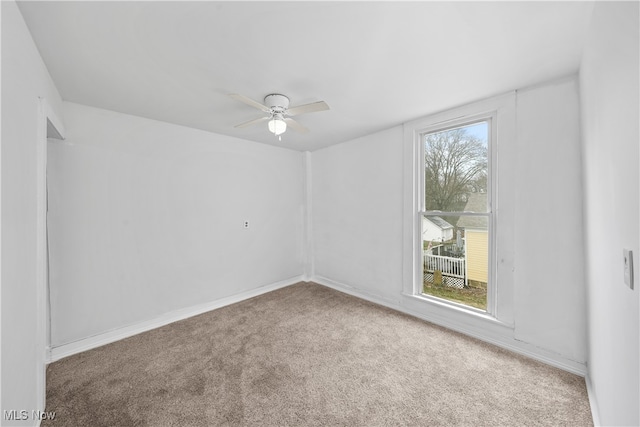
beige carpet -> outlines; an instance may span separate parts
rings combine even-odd
[[[428,323],[312,283],[301,283],[61,360],[50,365],[47,372],[47,411],[56,411],[55,420],[43,422],[42,426],[214,426],[218,425],[293,426],[376,426],[389,425],[434,426],[464,425],[507,426],[541,425],[588,426],[592,423],[584,379]]]

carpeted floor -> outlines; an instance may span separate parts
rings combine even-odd
[[[301,283],[51,363],[47,372],[47,411],[56,411],[55,420],[43,422],[42,426],[214,426],[218,425],[293,426],[371,426],[394,425],[427,426],[515,426],[536,425],[591,426],[592,422],[584,379],[468,337],[313,283]]]

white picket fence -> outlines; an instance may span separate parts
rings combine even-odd
[[[425,252],[423,255],[424,275],[426,280],[432,280],[434,271],[439,270],[442,274],[443,278],[446,285],[457,288],[461,288],[464,287],[466,281],[465,274],[465,258],[457,258],[434,255]]]

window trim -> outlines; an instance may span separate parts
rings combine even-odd
[[[425,155],[424,138],[427,134],[463,127],[482,122],[488,122],[488,170],[487,185],[488,189],[487,212],[480,216],[487,216],[489,225],[488,254],[487,308],[483,310],[449,300],[422,293],[422,260],[420,256],[420,266],[415,266],[419,269],[414,284],[413,294],[422,296],[428,300],[437,301],[444,304],[453,306],[476,313],[482,313],[493,317],[496,310],[495,249],[494,233],[496,228],[493,201],[496,190],[496,181],[494,168],[497,164],[495,156],[496,151],[495,147],[497,114],[495,110],[487,113],[460,117],[441,123],[432,124],[424,128],[414,130],[414,137],[418,139],[416,143],[417,170],[416,197],[418,198],[419,218],[425,215],[439,215],[440,211],[429,211],[425,209],[425,165],[423,160]],[[422,250],[422,241],[420,241],[417,250],[420,255]],[[421,236],[421,225],[416,231]]]
[[[445,317],[447,322],[468,323],[469,316],[474,319],[483,318],[512,328],[514,322],[513,303],[514,291],[513,286],[514,242],[515,184],[511,178],[514,174],[516,154],[515,140],[516,132],[515,107],[515,91],[506,94],[455,108],[418,119],[404,124],[403,157],[403,299],[406,305],[427,318],[432,314],[441,320]],[[487,312],[461,304],[425,295],[419,292],[422,277],[421,234],[421,218],[423,211],[420,194],[423,190],[422,134],[479,121],[484,118],[491,118],[490,130],[491,134],[490,151],[491,220],[490,259],[489,272],[492,285],[488,287]]]

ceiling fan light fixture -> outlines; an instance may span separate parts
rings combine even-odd
[[[268,130],[281,140],[281,135],[286,132],[287,128],[291,128],[295,131],[303,134],[309,132],[307,128],[295,120],[290,117],[294,116],[321,111],[329,110],[329,106],[323,101],[319,101],[289,108],[289,98],[281,94],[271,93],[264,98],[264,104],[258,102],[243,95],[237,94],[229,94],[229,96],[235,99],[261,111],[269,115],[264,116],[236,125],[235,128],[243,128],[267,121],[268,126]]]
[[[268,121],[268,127],[269,131],[273,133],[274,135],[278,136],[282,134],[286,131],[287,125],[282,116],[280,115],[275,115]]]

